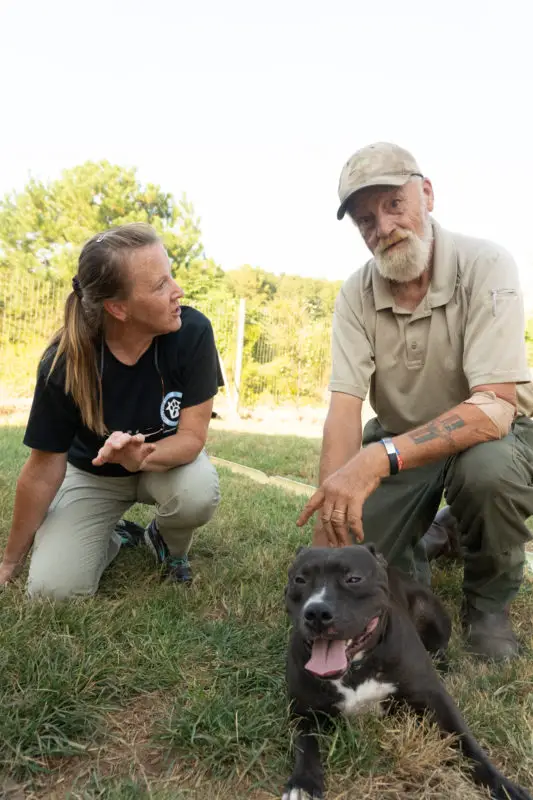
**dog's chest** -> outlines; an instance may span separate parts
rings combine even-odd
[[[379,711],[381,702],[395,693],[398,687],[394,684],[390,682],[373,678],[368,678],[360,683],[354,688],[344,684],[341,679],[332,681],[340,696],[336,704],[339,709],[344,715],[349,716],[360,714],[371,710],[375,710]]]

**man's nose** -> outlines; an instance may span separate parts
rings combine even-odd
[[[380,239],[389,237],[396,227],[396,220],[390,215],[384,211],[379,210],[376,216],[376,233],[378,238]]]

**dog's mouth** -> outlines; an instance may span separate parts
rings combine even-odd
[[[372,618],[358,637],[349,640],[341,639],[315,638],[311,644],[311,657],[305,665],[307,670],[318,677],[329,678],[339,677],[347,671],[356,654],[362,651],[366,643],[371,639],[377,628],[380,620],[380,615]]]

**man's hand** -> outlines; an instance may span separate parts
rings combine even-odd
[[[312,538],[312,547],[329,547],[330,545],[325,529],[320,517],[318,517],[315,522]]]
[[[350,528],[359,543],[364,539],[362,516],[364,502],[372,492],[376,490],[383,478],[389,475],[390,469],[388,458],[384,447],[380,444],[372,444],[362,450],[342,467],[327,478],[307,503],[297,522],[298,527],[304,525],[316,510],[321,509],[321,525],[331,546],[350,545]]]
[[[22,565],[17,562],[10,562],[2,561],[0,564],[0,587],[5,586],[15,578],[20,571]]]
[[[112,463],[119,464],[125,468],[128,472],[136,472],[141,470],[147,458],[153,453],[156,448],[155,443],[145,443],[145,438],[143,434],[137,434],[133,435],[115,430],[108,438],[91,463],[95,466],[101,466],[106,463]]]

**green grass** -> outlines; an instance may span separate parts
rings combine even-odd
[[[26,601],[22,579],[0,595],[0,798],[4,779],[21,788],[21,798],[132,798],[276,798],[291,768],[290,735],[284,689],[284,665],[288,626],[283,609],[283,592],[287,568],[299,543],[309,541],[310,525],[302,533],[294,523],[305,500],[221,469],[223,501],[213,521],[196,535],[191,555],[197,580],[190,590],[161,585],[147,551],[125,551],[104,576],[99,594],[93,599],[64,604]],[[328,771],[329,798],[482,797],[463,776],[459,760],[444,768],[449,746],[431,729],[421,727],[411,718],[381,721],[368,716],[348,725],[341,723],[323,745]],[[503,769],[526,785],[533,786],[533,750],[531,723],[533,717],[532,590],[526,585],[513,609],[514,619],[528,655],[509,666],[488,669],[466,658],[456,635],[451,647],[452,669],[446,681],[472,727]],[[311,482],[316,474],[319,442],[291,437],[255,436],[218,431],[210,437],[210,453],[267,471]],[[0,538],[7,536],[16,477],[26,455],[21,443],[22,429],[0,427]],[[434,585],[455,615],[460,591],[459,571],[438,569]],[[128,515],[147,522],[151,510],[136,505]]]
[[[310,439],[294,436],[274,436],[266,434],[235,433],[224,430],[212,430],[210,434],[210,451],[213,455],[260,470],[269,475],[280,475],[312,485],[316,485],[321,439]]]

